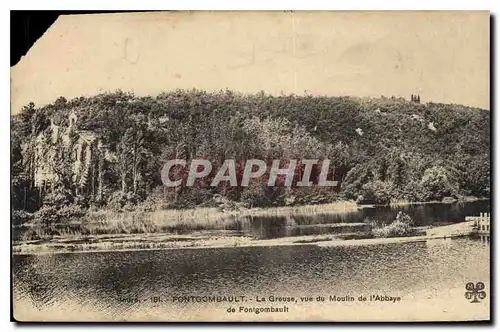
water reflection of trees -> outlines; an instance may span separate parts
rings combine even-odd
[[[354,225],[338,227],[336,224],[364,223],[365,218],[383,222],[391,222],[396,218],[397,213],[401,211],[411,216],[417,226],[446,224],[465,221],[465,216],[472,215],[477,215],[481,212],[490,211],[490,201],[469,202],[448,204],[437,203],[433,204],[422,204],[402,206],[383,206],[372,208],[366,208],[355,212],[341,213],[320,213],[309,215],[267,216],[245,217],[240,225],[243,232],[255,238],[276,238],[292,236],[326,234],[336,234],[350,232],[364,231],[363,227]]]

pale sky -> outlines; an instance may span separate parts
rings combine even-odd
[[[412,93],[420,94],[422,103],[430,101],[462,104],[489,109],[489,12],[477,12],[196,12],[75,15],[61,17],[55,22],[11,71],[12,112],[17,113],[22,106],[32,101],[38,105],[49,104],[60,96],[70,98],[120,89],[134,92],[138,95],[156,95],[161,92],[178,88],[189,89],[196,88],[211,91],[227,88],[242,92],[256,92],[263,90],[272,94],[289,93],[302,94],[306,91],[314,95],[343,95],[377,97],[381,95],[409,97]]]

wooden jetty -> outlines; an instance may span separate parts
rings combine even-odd
[[[467,222],[473,222],[475,228],[480,235],[489,235],[490,233],[490,213],[480,213],[480,216],[469,216],[465,218]]]

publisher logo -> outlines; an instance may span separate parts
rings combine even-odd
[[[471,300],[471,303],[480,303],[480,300],[482,300],[486,298],[486,292],[482,290],[484,290],[485,286],[483,282],[477,282],[474,286],[474,282],[468,282],[465,286],[467,292],[465,292],[465,297],[467,300]]]

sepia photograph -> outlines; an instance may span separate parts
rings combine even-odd
[[[10,70],[11,274],[12,320],[19,322],[487,322],[491,321],[491,210],[490,11],[281,11],[173,11],[61,14]]]

